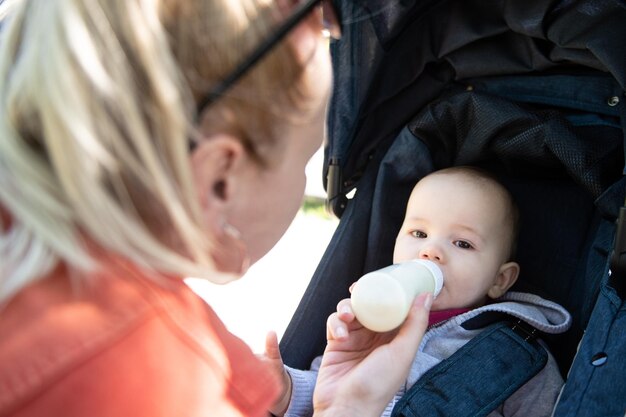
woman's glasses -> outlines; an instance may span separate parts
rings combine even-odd
[[[197,109],[197,115],[201,114],[203,110],[221,96],[252,68],[270,51],[297,25],[317,6],[321,3],[323,19],[325,30],[331,38],[338,39],[341,35],[341,24],[340,15],[337,8],[332,0],[307,0],[298,5],[295,12],[285,21],[281,25],[272,35],[263,42],[244,60],[219,84],[203,98],[199,102]]]

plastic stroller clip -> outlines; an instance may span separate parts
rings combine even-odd
[[[327,211],[335,214],[339,218],[345,209],[347,204],[347,199],[342,190],[342,176],[339,158],[331,158],[328,165],[327,182],[327,194],[326,207]]]

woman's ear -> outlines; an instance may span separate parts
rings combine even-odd
[[[244,147],[237,138],[226,134],[218,134],[202,140],[196,147],[191,155],[192,174],[199,197],[202,209],[205,214],[223,210],[230,201],[235,191],[237,170],[241,165],[245,155]]]
[[[238,231],[228,223],[228,215],[232,208],[236,197],[238,182],[245,160],[245,151],[241,143],[237,138],[224,134],[218,134],[201,141],[191,155],[192,173],[200,202],[203,217],[207,233],[211,234],[215,243],[210,252],[218,271],[240,275],[244,273],[248,266],[249,260],[246,247]]]
[[[498,274],[495,281],[488,291],[487,295],[492,299],[495,299],[503,295],[516,281],[518,277],[520,268],[516,262],[507,262],[500,267]]]

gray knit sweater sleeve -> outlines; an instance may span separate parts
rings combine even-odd
[[[315,358],[309,370],[299,370],[285,366],[292,382],[292,393],[290,403],[284,417],[308,417],[313,415],[313,407],[312,400],[317,376],[322,357]]]

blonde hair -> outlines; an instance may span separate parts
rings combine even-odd
[[[206,236],[190,171],[188,148],[190,139],[199,136],[193,127],[196,100],[221,78],[270,30],[273,15],[259,0],[202,0],[14,0],[0,5],[0,15],[3,19],[0,55],[0,215],[3,208],[9,212],[10,224],[0,224],[0,303],[62,262],[85,271],[99,266],[91,246],[118,253],[145,269],[183,276],[210,276],[214,265],[208,250],[215,247],[215,237]],[[265,126],[265,132],[244,144],[252,153],[260,141],[271,140],[272,112],[299,94],[294,82],[299,71],[294,59],[284,59],[289,50],[282,46],[241,81],[231,94],[211,109],[217,127],[244,131]],[[276,91],[277,84],[288,93],[278,97],[267,94],[268,87]]]

